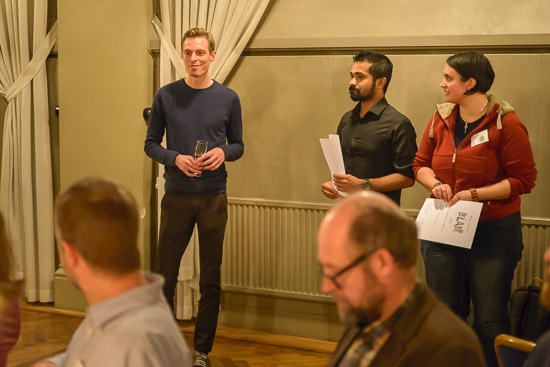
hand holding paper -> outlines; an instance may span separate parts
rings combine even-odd
[[[473,241],[483,204],[478,202],[460,200],[450,207],[445,201],[439,199],[427,198],[420,211],[416,220],[418,232],[418,238],[470,249]]]
[[[339,136],[334,134],[330,134],[328,139],[324,138],[320,138],[321,146],[331,174],[331,178],[335,174],[345,174],[345,168],[342,153]],[[348,194],[344,192],[338,191],[339,196],[348,196]]]

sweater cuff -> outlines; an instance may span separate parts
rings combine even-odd
[[[175,152],[170,152],[168,156],[168,161],[166,165],[172,167],[176,167],[175,161],[176,157],[181,153]]]

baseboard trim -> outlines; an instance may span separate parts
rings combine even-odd
[[[293,336],[282,335],[256,331],[218,326],[216,334],[216,337],[229,339],[283,347],[332,354],[337,344],[338,343]],[[26,303],[22,302],[21,309],[27,311],[41,312],[72,317],[84,318],[86,314],[85,312],[74,311],[58,309],[51,305]],[[179,327],[182,333],[189,334],[194,334],[194,325],[189,321],[178,321]]]

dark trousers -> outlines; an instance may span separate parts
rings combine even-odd
[[[494,340],[497,335],[503,333],[509,334],[511,329],[508,313],[508,305],[511,294],[511,286],[516,266],[521,257],[522,247],[521,216],[519,212],[506,217],[478,224],[471,250],[458,247],[421,240],[421,249],[426,269],[427,283],[441,301],[448,305],[453,311],[465,320],[468,316],[471,298],[474,311],[474,320],[473,327],[480,339],[488,366],[498,366],[494,349]]]
[[[165,277],[164,293],[169,304],[173,310],[174,302],[174,296],[181,259],[187,247],[196,223],[198,228],[200,263],[200,277],[199,286],[201,295],[195,328],[194,341],[194,349],[203,353],[209,353],[212,348],[217,325],[219,311],[221,287],[221,269],[224,237],[227,220],[227,197],[225,193],[216,195],[196,197],[181,197],[165,194],[161,204],[161,221],[159,234],[158,257],[157,271]]]

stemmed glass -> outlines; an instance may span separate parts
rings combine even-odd
[[[194,154],[195,159],[197,159],[207,152],[208,142],[204,140],[197,140],[196,146],[195,149],[195,156]],[[195,177],[199,177],[203,176],[199,173],[200,174],[195,174]]]

